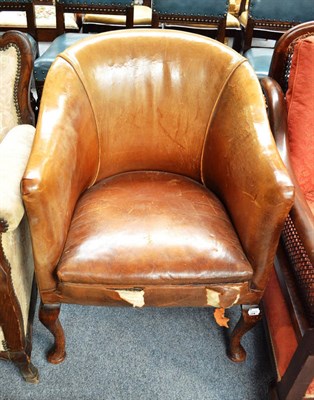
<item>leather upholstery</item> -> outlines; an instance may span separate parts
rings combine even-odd
[[[100,182],[84,193],[78,202],[74,213],[63,253],[57,269],[58,278],[62,282],[67,282],[92,284],[96,281],[100,284],[119,285],[122,281],[126,285],[144,285],[218,283],[224,282],[235,283],[249,280],[252,276],[252,269],[246,258],[236,235],[221,203],[212,193],[199,184],[180,175],[158,172],[135,172],[116,175]],[[186,272],[182,271],[182,264]]]
[[[313,0],[289,0],[284,2],[284,6],[280,1],[268,0],[251,0],[249,11],[251,17],[255,19],[261,20],[265,19],[266,20],[287,21],[291,21],[295,23],[299,23],[309,21],[314,18],[314,13]]]
[[[23,181],[23,196],[30,222],[38,282],[42,299],[45,303],[66,302],[89,304],[121,304],[121,295],[116,291],[131,290],[145,292],[145,305],[202,305],[228,306],[245,302],[259,302],[266,284],[283,223],[292,204],[293,188],[275,146],[269,127],[261,89],[253,71],[242,56],[216,41],[204,37],[177,31],[136,29],[103,33],[81,41],[58,56],[47,76],[42,99],[34,146]]]
[[[213,16],[222,16],[226,14],[228,9],[228,2],[224,0],[201,0],[197,1],[191,0],[185,0],[184,2],[180,0],[153,0],[152,7],[153,5],[153,10],[161,14],[190,15]]]
[[[28,39],[30,42],[32,51],[33,59],[34,61],[38,56],[39,52],[38,48],[38,44],[36,40],[29,34],[26,34]]]
[[[282,2],[270,0],[251,0],[248,8],[248,12],[244,11],[239,18],[242,26],[245,27],[244,47],[243,52],[256,72],[259,79],[268,75],[268,73],[273,52],[273,49],[257,48],[251,49],[252,43],[252,38],[255,36],[278,40],[281,34],[292,26],[306,21],[310,21],[314,19],[314,7],[313,0],[302,0],[298,1],[292,0],[285,1],[283,6]]]

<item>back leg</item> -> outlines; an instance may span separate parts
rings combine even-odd
[[[35,384],[39,382],[39,374],[37,368],[32,364],[30,360],[30,356],[24,352],[20,352],[14,357],[13,361],[17,366],[19,369],[21,374],[26,382],[31,383],[35,383]]]

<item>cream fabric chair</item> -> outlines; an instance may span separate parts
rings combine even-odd
[[[41,41],[52,41],[56,36],[56,12],[55,5],[50,2],[51,4],[46,0],[42,1],[38,0],[34,6],[35,18],[35,22],[37,30],[37,39]],[[10,10],[11,11],[0,11],[0,30],[2,29],[6,30],[11,29],[26,31],[28,26],[26,12],[22,10],[18,10],[14,11]],[[65,13],[65,30],[71,32],[78,32],[79,28],[76,16],[74,13]]]
[[[25,35],[16,31],[9,31],[0,38],[0,200],[0,358],[12,360],[20,369],[25,380],[33,383],[38,382],[38,371],[30,362],[31,344],[31,321],[36,298],[33,288],[34,269],[29,231],[20,192],[20,182],[26,166],[34,137],[34,115],[31,109],[29,92],[33,61],[30,43]]]
[[[126,26],[126,16],[122,15],[106,14],[85,14],[82,27],[84,33],[89,32],[96,31],[98,32],[111,29],[115,27],[120,28]],[[134,26],[137,27],[150,26],[152,22],[152,9],[148,6],[136,4],[134,7]]]
[[[51,5],[35,5],[35,9],[36,23],[37,28],[56,28],[56,19],[55,6]],[[12,12],[6,11],[0,12],[0,26],[11,27],[16,29],[20,27],[27,27],[26,17],[25,13],[21,11]],[[65,17],[66,25],[67,29],[74,29],[78,30],[78,26],[76,22],[74,14],[67,13]]]

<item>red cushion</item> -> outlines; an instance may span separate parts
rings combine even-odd
[[[267,318],[267,322],[274,354],[277,371],[280,379],[284,374],[298,345],[296,336],[285,299],[280,286],[276,272],[273,270],[263,298],[264,311]]]
[[[292,164],[297,178],[301,188],[310,206],[314,204],[314,35],[300,40],[295,47],[286,97],[288,110],[288,134]]]

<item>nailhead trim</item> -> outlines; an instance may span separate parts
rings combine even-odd
[[[17,55],[17,70],[15,78],[13,93],[13,100],[15,108],[18,121],[18,125],[22,123],[22,119],[18,101],[18,87],[20,78],[21,66],[21,55],[19,47],[14,43],[10,43],[5,46],[1,48],[0,47],[0,51],[5,51],[9,49],[10,47],[14,47],[16,51]]]

